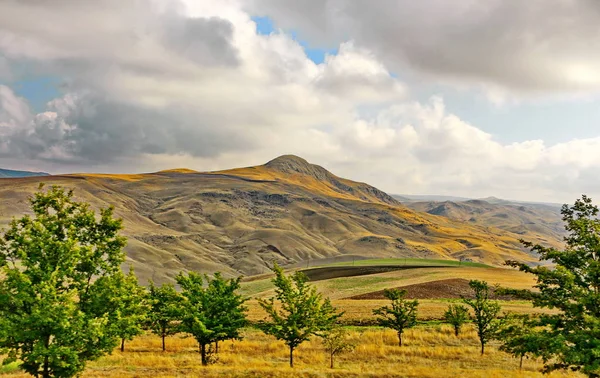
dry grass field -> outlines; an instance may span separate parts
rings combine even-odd
[[[519,370],[519,361],[505,353],[498,351],[495,344],[491,344],[483,358],[478,351],[478,343],[474,329],[468,326],[460,337],[456,338],[448,325],[420,325],[406,332],[404,347],[398,347],[396,335],[393,331],[371,327],[353,328],[349,331],[350,336],[357,345],[356,349],[337,358],[335,370],[328,367],[328,358],[318,338],[304,344],[295,352],[295,368],[288,367],[288,351],[284,344],[253,329],[246,329],[243,341],[221,343],[217,362],[205,368],[201,366],[197,346],[192,338],[172,337],[167,340],[167,352],[162,353],[159,338],[152,335],[141,336],[128,343],[124,354],[117,350],[110,355],[89,364],[82,377],[109,377],[119,378],[132,377],[433,377],[496,377],[500,378],[523,377],[545,377],[539,371],[541,367],[540,361],[524,360],[523,370]],[[556,372],[546,377],[578,377],[581,375],[565,372]],[[12,378],[29,377],[17,370],[2,375]]]

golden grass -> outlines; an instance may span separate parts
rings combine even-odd
[[[539,371],[542,366],[538,360],[525,360],[522,371],[518,370],[518,360],[498,350],[496,344],[490,344],[484,356],[480,356],[476,332],[469,325],[460,337],[456,338],[449,326],[420,326],[405,332],[404,347],[398,347],[394,331],[375,328],[352,329],[349,334],[357,345],[355,351],[339,356],[336,360],[336,369],[329,369],[327,357],[318,338],[302,344],[295,353],[295,368],[288,367],[288,350],[283,343],[254,329],[245,330],[243,340],[221,343],[217,363],[208,367],[201,366],[196,344],[192,338],[170,337],[167,341],[168,352],[162,353],[159,338],[152,335],[144,335],[127,344],[125,352],[115,351],[110,355],[89,364],[82,376],[91,378],[102,377],[433,377],[495,377],[502,378],[525,377],[545,377]],[[577,373],[555,372],[547,377],[581,377]],[[12,378],[28,376],[19,372],[12,372],[5,375]]]
[[[489,285],[497,285],[517,289],[530,289],[536,283],[533,276],[514,269],[474,267],[449,267],[447,268],[424,268],[400,270],[391,272],[351,277],[345,277],[313,282],[312,283],[322,294],[335,300],[385,289],[429,282],[439,280],[458,278],[487,281]],[[242,283],[243,292],[254,297],[265,297],[273,294],[273,286],[270,282],[272,276],[264,275],[265,278],[249,280]]]

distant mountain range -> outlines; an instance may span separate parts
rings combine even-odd
[[[11,178],[28,177],[43,176],[47,176],[50,174],[43,172],[35,172],[23,171],[4,169],[0,168],[0,178]]]
[[[8,223],[12,217],[28,212],[27,198],[37,189],[39,182],[73,188],[78,199],[91,203],[94,208],[114,205],[116,215],[124,220],[124,235],[128,237],[128,264],[133,265],[142,282],[152,279],[156,282],[170,281],[181,270],[192,270],[209,273],[219,271],[229,276],[241,274],[249,275],[267,272],[274,262],[288,265],[310,260],[312,265],[339,256],[351,255],[359,257],[403,257],[460,259],[499,265],[509,258],[532,263],[538,259],[522,248],[519,238],[552,245],[561,243],[555,213],[484,202],[402,203],[391,196],[367,184],[344,179],[297,156],[285,155],[259,166],[212,172],[200,172],[184,169],[177,169],[148,174],[115,175],[101,174],[82,174],[6,179],[0,180],[0,228]]]

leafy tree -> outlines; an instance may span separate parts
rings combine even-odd
[[[464,303],[471,307],[474,313],[473,320],[477,328],[477,332],[481,347],[481,354],[483,355],[485,351],[485,346],[489,340],[493,339],[497,328],[497,318],[500,312],[501,308],[498,302],[490,300],[489,297],[490,292],[488,284],[486,282],[477,280],[471,280],[468,285],[474,290],[475,298],[473,299],[463,299]]]
[[[112,351],[119,341],[111,320],[111,308],[109,303],[119,303],[124,291],[117,289],[108,293],[102,285],[123,275],[119,267],[126,258],[122,250],[126,240],[118,234],[122,226],[121,220],[114,219],[112,208],[101,210],[99,219],[88,204],[74,200],[72,191],[66,192],[61,187],[53,187],[45,192],[40,185],[40,189],[30,200],[33,215],[26,215],[19,219],[14,219],[0,240],[0,350],[8,351],[8,358],[4,359],[4,365],[20,359],[22,369],[37,377],[72,377],[82,372],[87,362]]]
[[[301,272],[296,272],[290,276],[285,275],[282,268],[276,265],[272,268],[276,276],[272,281],[276,287],[275,296],[266,300],[260,299],[259,304],[267,313],[271,320],[261,320],[258,325],[263,332],[284,341],[289,348],[289,356],[290,366],[293,367],[293,351],[302,343],[308,340],[314,335],[318,336],[330,329],[342,315],[331,304],[328,298],[324,299],[321,294],[317,292],[315,287],[307,284],[308,278]]]
[[[125,345],[125,341],[131,341],[134,337],[143,333],[143,327],[150,309],[145,288],[141,287],[139,283],[131,266],[128,275],[121,275],[109,289],[114,290],[114,286],[123,291],[123,295],[112,305],[111,322],[115,328],[115,332],[121,339],[121,352],[124,352]]]
[[[458,338],[461,328],[469,319],[469,313],[468,309],[464,306],[460,305],[453,305],[455,304],[449,306],[447,310],[444,314],[444,318],[446,322],[453,326],[455,334]]]
[[[191,271],[187,276],[181,273],[176,278],[177,283],[181,286],[184,300],[182,304],[182,330],[191,334],[198,341],[202,363],[205,367],[210,362],[211,344],[223,340],[241,338],[240,331],[247,323],[244,303],[245,299],[237,293],[240,286],[240,278],[226,280],[217,272],[212,280],[205,276],[207,284],[205,288],[202,276]]]
[[[564,251],[522,241],[524,245],[540,256],[540,260],[552,263],[552,267],[543,266],[531,267],[515,261],[507,261],[509,265],[536,276],[536,292],[514,291],[512,293],[532,300],[534,307],[556,309],[557,313],[540,315],[529,324],[529,335],[536,340],[537,345],[529,350],[536,356],[542,357],[545,364],[545,371],[568,368],[576,371],[580,371],[590,377],[600,377],[600,220],[598,216],[599,209],[588,196],[583,195],[573,206],[563,205],[561,212],[567,233]]]
[[[519,368],[522,368],[524,358],[531,350],[535,350],[539,345],[535,336],[535,335],[528,332],[531,318],[527,315],[509,314],[500,319],[499,326],[495,337],[502,342],[502,344],[499,349],[503,351],[511,354],[519,359]]]
[[[384,296],[391,301],[391,307],[385,306],[373,310],[374,315],[378,315],[377,321],[380,326],[393,329],[397,332],[399,342],[399,346],[402,346],[402,335],[405,329],[414,327],[417,323],[417,313],[418,301],[416,300],[409,301],[404,298],[407,290],[387,289],[384,292]]]
[[[182,297],[178,294],[173,285],[165,284],[159,287],[150,282],[148,289],[148,299],[151,307],[148,313],[147,322],[148,328],[155,334],[162,338],[162,350],[166,351],[165,338],[168,336],[173,335],[179,332],[179,328],[178,321],[181,317],[182,309],[181,303]]]
[[[348,337],[346,330],[341,327],[335,327],[327,331],[322,334],[322,343],[330,357],[330,368],[333,369],[334,367],[334,357],[340,354],[352,351],[355,347],[355,345]]]

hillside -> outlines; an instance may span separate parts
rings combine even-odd
[[[529,240],[535,239],[544,244],[552,246],[560,247],[565,232],[560,212],[560,207],[556,205],[529,203],[519,203],[493,198],[482,200],[446,201],[440,202],[432,201],[404,203],[407,207],[420,212],[424,212],[475,225],[498,228]]]
[[[43,172],[35,172],[23,171],[4,169],[0,168],[0,178],[13,178],[26,177],[43,176],[47,176],[50,174]]]
[[[294,156],[283,156],[261,166],[205,173],[179,169],[148,174],[122,175],[82,174],[0,180],[0,225],[6,225],[12,217],[28,210],[27,198],[41,182],[73,188],[78,199],[89,201],[95,208],[113,205],[117,216],[124,218],[124,234],[130,239],[127,247],[128,263],[133,265],[142,282],[152,279],[158,282],[169,280],[181,269],[191,269],[204,272],[222,271],[227,275],[266,273],[273,262],[285,265],[307,260],[315,261],[342,255],[377,257],[408,257],[469,260],[499,265],[507,258],[531,261],[537,260],[521,249],[517,233],[488,228],[411,210],[372,186],[337,177],[323,168]],[[533,241],[542,241],[541,236]]]

